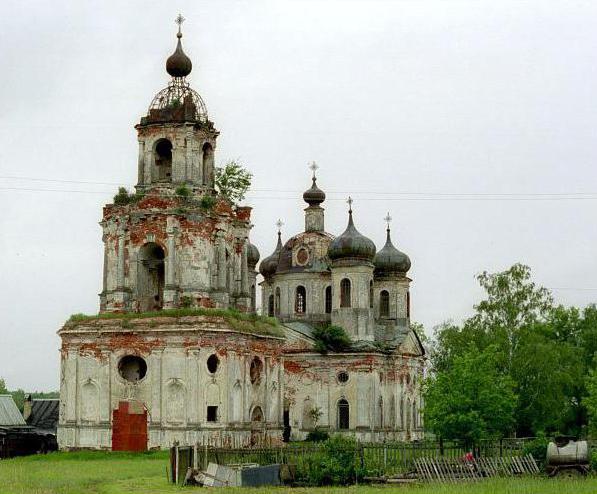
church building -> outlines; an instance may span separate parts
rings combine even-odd
[[[146,114],[135,127],[139,141],[136,193],[119,192],[113,203],[104,207],[101,223],[104,254],[100,312],[97,316],[73,315],[58,332],[61,338],[60,415],[57,438],[61,449],[81,448],[139,450],[208,441],[219,444],[254,444],[259,441],[299,440],[315,429],[349,434],[366,441],[422,439],[421,390],[425,356],[420,340],[410,326],[409,258],[392,244],[388,219],[386,245],[381,249],[357,230],[350,200],[346,230],[337,237],[325,231],[324,210],[325,193],[317,186],[314,165],[312,185],[305,193],[305,230],[283,243],[280,230],[274,252],[259,264],[259,251],[250,241],[251,207],[233,204],[218,193],[214,180],[218,131],[208,116],[205,103],[187,80],[193,65],[181,46],[180,15],[176,49],[165,63],[171,81],[153,99]],[[320,334],[331,326],[343,328],[351,343],[336,351],[321,349]],[[261,276],[261,311],[270,318],[257,316],[257,276]]]

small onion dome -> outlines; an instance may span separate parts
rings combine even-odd
[[[375,268],[375,272],[380,274],[387,273],[399,273],[404,274],[411,268],[411,262],[408,255],[398,250],[392,243],[389,228],[387,228],[387,239],[385,245],[375,256],[373,261]]]
[[[252,267],[255,267],[260,258],[260,254],[256,246],[251,243],[248,240],[247,245],[247,264]]]
[[[166,71],[173,77],[185,77],[190,74],[192,67],[192,62],[184,52],[181,43],[182,33],[178,31],[177,36],[178,40],[176,50],[166,61]]]
[[[317,187],[316,183],[316,179],[315,175],[312,179],[312,186],[307,190],[303,193],[303,197],[304,201],[308,203],[311,206],[317,206],[324,202],[326,195],[322,190]]]
[[[281,232],[278,232],[278,240],[276,248],[272,254],[268,257],[262,260],[260,264],[259,269],[260,273],[266,278],[275,274],[278,264],[280,252],[282,249]]]
[[[352,210],[349,210],[349,220],[348,225],[345,231],[331,242],[328,249],[328,256],[331,260],[350,259],[369,261],[373,259],[376,253],[376,247],[373,241],[360,233],[354,226],[352,215]]]

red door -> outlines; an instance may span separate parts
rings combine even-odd
[[[117,409],[113,410],[112,437],[112,451],[147,451],[147,411],[142,402],[132,401],[120,401]]]

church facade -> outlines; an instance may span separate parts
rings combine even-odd
[[[139,147],[136,194],[118,193],[113,204],[105,205],[101,223],[104,247],[103,286],[100,295],[100,314],[96,317],[72,317],[61,329],[61,400],[58,440],[61,448],[138,449],[169,447],[174,440],[184,444],[207,441],[248,445],[264,438],[275,440],[302,439],[314,429],[351,434],[367,441],[421,439],[422,433],[420,387],[424,369],[424,351],[415,332],[410,329],[409,258],[393,246],[388,226],[386,245],[380,250],[356,229],[351,207],[346,230],[336,238],[324,230],[324,192],[317,187],[315,174],[305,195],[305,231],[282,243],[280,230],[276,250],[259,264],[262,312],[276,320],[256,317],[259,252],[250,241],[251,208],[232,204],[216,192],[215,181],[215,156],[218,134],[200,95],[186,81],[193,65],[182,49],[180,28],[176,48],[165,64],[172,81],[158,93],[136,127]],[[351,342],[341,350],[321,352],[316,329],[330,325],[344,328]]]

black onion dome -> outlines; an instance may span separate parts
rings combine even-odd
[[[259,251],[255,245],[249,242],[247,244],[247,264],[252,267],[256,266],[256,265],[260,258],[260,254]]]
[[[392,243],[390,235],[390,230],[388,227],[387,232],[387,239],[384,246],[375,256],[373,262],[375,266],[375,272],[381,274],[388,273],[386,274],[395,273],[405,274],[411,268],[411,262],[408,255],[398,250]]]
[[[192,63],[188,56],[183,52],[181,41],[182,33],[177,33],[178,42],[174,53],[166,60],[166,71],[173,77],[185,77],[189,75],[192,69]]]
[[[316,182],[316,177],[312,177],[312,186],[307,190],[303,193],[303,197],[304,201],[308,203],[311,206],[317,206],[325,201],[326,194],[322,190],[317,187]]]
[[[266,278],[273,275],[276,271],[279,259],[280,252],[282,248],[281,233],[282,232],[278,232],[278,240],[277,245],[273,253],[268,257],[262,260],[260,264],[259,269],[260,273]]]
[[[376,253],[376,247],[373,241],[360,233],[353,224],[352,211],[349,211],[349,221],[346,230],[332,241],[328,249],[328,256],[331,260],[348,259],[371,261],[374,257]]]

